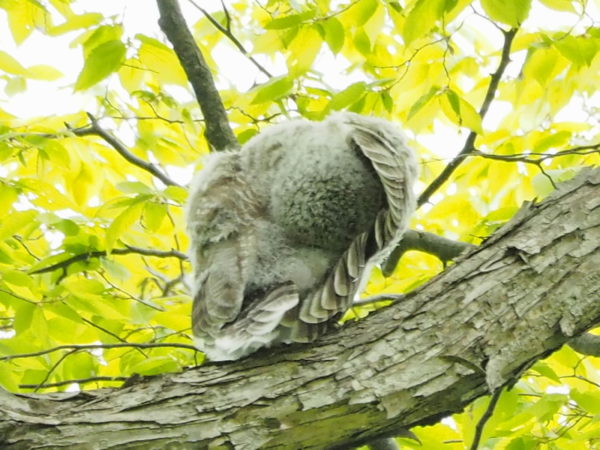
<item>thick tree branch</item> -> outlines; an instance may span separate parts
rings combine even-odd
[[[171,43],[194,91],[205,120],[205,135],[210,145],[216,150],[237,149],[239,145],[232,131],[220,96],[215,86],[211,72],[193,37],[186,24],[177,0],[156,0],[160,13],[159,25]]]
[[[123,143],[109,132],[100,126],[98,121],[91,113],[87,113],[91,123],[90,126],[82,128],[70,128],[69,130],[74,134],[78,136],[83,136],[94,135],[100,137],[110,145],[125,159],[132,164],[150,173],[163,182],[166,186],[172,185],[177,186],[179,185],[158,169],[155,165],[138,157],[129,151]]]
[[[204,448],[217,445],[226,448],[324,448],[333,444],[347,448],[412,426],[430,424],[462,408],[476,398],[513,382],[532,364],[600,321],[600,169],[586,171],[537,205],[527,204],[513,219],[479,247],[401,301],[331,333],[312,344],[279,347],[236,362],[208,364],[183,373],[158,376],[123,389],[59,394],[48,396],[16,396],[0,391],[0,446],[8,449],[46,447],[73,448],[93,440],[111,448],[155,447]]]
[[[510,55],[512,43],[518,29],[512,29],[504,33],[504,43],[500,61],[496,70],[492,75],[485,97],[479,112],[482,119],[484,118],[496,94],[499,83],[506,68],[510,60]],[[433,180],[420,196],[418,200],[418,205],[421,206],[427,203],[432,194],[444,184],[449,178],[454,171],[466,157],[468,153],[472,152],[477,133],[475,131],[471,131],[468,136],[461,151],[458,154],[444,169],[437,178]]]

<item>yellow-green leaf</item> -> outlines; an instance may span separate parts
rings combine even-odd
[[[91,87],[108,76],[119,68],[124,60],[126,51],[125,45],[120,40],[112,40],[104,43],[93,49],[85,61],[84,66],[75,84],[75,90],[82,90]]]
[[[353,84],[352,84],[345,89],[334,95],[331,100],[328,106],[329,110],[340,110],[348,106],[357,101],[365,94],[366,90],[366,82],[358,82]]]
[[[149,201],[145,203],[143,215],[143,221],[146,228],[151,231],[157,231],[160,227],[163,221],[167,214],[168,210],[166,205],[162,203],[157,203]]]
[[[344,43],[345,35],[344,29],[340,21],[336,17],[331,17],[322,23],[325,33],[325,40],[328,45],[333,53],[336,54],[342,49]]]
[[[481,0],[481,4],[485,11],[491,19],[504,23],[512,27],[519,27],[527,17],[531,6],[531,0]]]
[[[47,65],[35,65],[27,68],[27,77],[32,79],[48,81],[53,81],[63,77],[63,74],[57,69],[51,66]]]
[[[441,19],[445,10],[446,0],[417,0],[414,6],[408,14],[402,34],[402,35],[407,46],[415,40],[428,34],[435,25],[438,20]]]
[[[4,51],[0,50],[0,70],[4,71],[4,72],[13,74],[18,75],[26,75],[27,71],[16,59]]]
[[[287,77],[278,77],[272,79],[267,83],[259,87],[253,100],[252,99],[252,104],[257,104],[269,101],[274,101],[288,94],[293,89],[293,81]]]
[[[144,207],[144,202],[139,201],[134,203],[128,207],[116,217],[107,230],[106,235],[106,247],[109,252],[113,249],[116,242],[128,228],[130,228],[140,217]]]

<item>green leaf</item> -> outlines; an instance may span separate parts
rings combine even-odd
[[[340,21],[333,16],[322,23],[325,33],[325,40],[328,45],[333,53],[336,54],[342,49],[344,43],[345,35],[344,29]]]
[[[1,275],[1,279],[7,283],[16,286],[31,287],[35,286],[33,280],[30,275],[20,271],[8,269],[4,269]]]
[[[94,49],[107,42],[114,41],[120,41],[124,31],[120,25],[102,25],[96,29],[87,37],[83,43],[84,54],[84,58],[87,58]]]
[[[595,57],[598,49],[595,40],[580,36],[577,37],[569,35],[562,39],[555,41],[554,44],[561,54],[567,58],[577,67],[590,66],[592,61]]]
[[[293,27],[297,26],[303,22],[312,19],[315,15],[315,10],[310,10],[302,13],[290,15],[283,17],[275,19],[265,25],[265,29],[284,29]]]
[[[75,84],[75,90],[82,90],[90,87],[101,81],[120,67],[125,58],[126,49],[124,44],[118,40],[112,40],[104,43],[93,49],[85,61],[84,66]]]
[[[534,78],[543,88],[556,74],[556,68],[558,64],[559,55],[555,49],[551,48],[541,48],[543,49],[532,50],[528,56],[524,69],[524,73],[527,78]]]
[[[6,94],[10,96],[25,92],[27,89],[27,81],[24,77],[20,76],[16,76],[8,78],[4,91],[5,90]]]
[[[354,37],[353,42],[358,51],[364,55],[368,57],[371,53],[371,43],[369,38],[363,28],[359,28],[356,33]]]
[[[165,83],[170,83],[180,85],[187,85],[187,77],[174,51],[163,43],[157,40],[141,34],[135,36],[142,43],[138,52],[139,61],[161,80]]]
[[[424,106],[428,104],[431,99],[439,93],[440,89],[438,86],[432,86],[428,92],[420,97],[412,106],[408,113],[407,120],[409,120],[421,110]]]
[[[137,181],[125,181],[127,182],[116,183],[116,188],[122,192],[130,194],[152,194],[153,190],[147,185],[141,182]]]
[[[531,0],[481,0],[482,7],[491,19],[508,25],[512,27],[519,27],[527,17],[531,6]]]
[[[351,16],[353,19],[353,23],[358,27],[362,27],[373,15],[379,6],[381,2],[378,0],[360,0],[356,5],[352,7],[351,12]]]
[[[560,378],[553,369],[544,362],[538,360],[531,369],[532,370],[549,379],[558,383],[562,383]]]
[[[366,92],[366,82],[358,82],[349,86],[345,89],[338,93],[333,96],[328,106],[328,110],[340,110],[352,104],[360,99]]]
[[[164,189],[163,193],[165,197],[181,204],[185,203],[188,197],[188,191],[182,187],[176,186],[169,186]]]
[[[414,6],[411,10],[406,19],[402,35],[406,45],[408,45],[418,38],[426,36],[431,30],[435,26],[436,22],[442,18],[445,11],[446,0],[417,0]]]
[[[30,225],[36,218],[38,214],[37,211],[27,210],[29,211],[21,211],[12,213],[8,217],[4,217],[0,223],[0,241],[5,239],[13,235],[19,235],[20,233],[25,227]]]
[[[13,74],[18,75],[26,75],[27,71],[16,59],[4,51],[0,50],[0,70],[4,71],[4,72]]]
[[[59,70],[51,66],[47,65],[35,65],[27,68],[27,77],[31,79],[41,80],[46,81],[54,81],[64,76]]]
[[[101,22],[104,17],[101,13],[86,13],[79,15],[75,15],[69,18],[68,20],[61,24],[56,26],[50,26],[47,33],[51,36],[55,36],[83,28],[88,28]]]
[[[573,4],[574,2],[571,0],[539,0],[543,5],[551,9],[559,11],[564,11],[576,13],[577,11]]]
[[[573,398],[577,403],[581,407],[591,414],[596,415],[600,414],[600,391],[581,391],[576,389],[572,389],[570,393],[571,398]]]
[[[106,246],[108,253],[113,249],[116,242],[124,232],[134,224],[140,217],[145,203],[138,201],[127,208],[116,217],[107,230],[106,235]]]
[[[136,364],[131,367],[131,372],[143,375],[156,375],[177,370],[179,366],[175,360],[169,356],[156,356],[154,357],[147,358]]]
[[[267,83],[258,87],[256,94],[251,104],[256,104],[274,101],[283,97],[291,91],[293,87],[293,81],[287,77],[277,77],[272,79]]]
[[[168,210],[166,205],[162,203],[157,203],[150,201],[144,205],[143,220],[144,224],[147,229],[154,232],[158,230],[167,214]]]
[[[464,126],[478,133],[482,133],[482,127],[481,118],[479,114],[472,105],[462,98],[455,92],[451,90],[447,90],[444,96],[440,97],[440,103],[443,111],[450,120],[460,126]]]

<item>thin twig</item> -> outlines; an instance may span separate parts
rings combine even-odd
[[[402,294],[387,294],[383,293],[356,300],[352,304],[352,306],[363,306],[368,305],[379,302],[386,301],[391,301],[394,303],[403,300],[406,296]]]
[[[112,381],[116,382],[125,381],[130,377],[116,376],[97,376],[81,379],[65,380],[58,382],[43,384],[20,384],[18,388],[25,389],[35,389],[36,391],[41,388],[59,387],[76,383],[81,384],[93,382],[106,381]]]
[[[481,439],[484,426],[491,417],[494,411],[496,405],[503,391],[503,388],[498,388],[492,395],[490,401],[486,410],[478,422],[476,426],[473,441],[470,450],[477,450]]]
[[[62,350],[84,350],[103,349],[126,348],[136,348],[140,349],[165,347],[170,348],[180,348],[194,351],[198,351],[197,348],[191,345],[179,343],[118,343],[114,344],[75,344],[63,345],[36,352],[3,356],[0,357],[0,361],[5,361],[23,358],[40,356]]]
[[[189,258],[185,254],[176,250],[163,251],[130,246],[123,249],[114,249],[109,253],[112,255],[140,254],[145,256],[160,257],[160,258],[173,257],[183,260],[187,260]],[[74,263],[87,260],[93,258],[98,258],[107,256],[108,252],[104,250],[98,250],[72,256],[64,260],[46,267],[32,271],[31,274],[38,274],[50,272],[58,269],[65,268]]]
[[[468,136],[461,151],[458,154],[444,169],[437,178],[433,180],[419,197],[418,204],[420,206],[427,203],[432,194],[444,184],[455,170],[473,149],[473,145],[477,136],[476,131],[471,131]],[[510,60],[510,55],[512,43],[518,29],[515,28],[508,31],[504,32],[504,43],[501,58],[497,69],[493,74],[487,92],[479,112],[480,118],[484,118],[496,93],[501,78]]]
[[[223,6],[227,21],[227,27],[223,27],[211,14],[192,0],[188,0],[192,5],[202,12],[205,17],[210,21],[212,25],[230,40],[246,58],[247,58],[264,74],[271,79],[273,75],[253,57],[231,31],[231,21],[227,9]]]
[[[78,136],[85,136],[92,135],[99,136],[115,149],[119,154],[132,164],[150,173],[167,185],[179,186],[179,184],[172,180],[158,169],[155,165],[138,157],[129,151],[121,141],[99,125],[98,121],[91,113],[87,113],[91,123],[91,125],[86,127],[70,129],[72,133]]]

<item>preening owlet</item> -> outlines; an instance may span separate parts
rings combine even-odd
[[[215,153],[209,156],[202,171],[193,179],[187,213],[187,219],[193,275],[193,301],[192,324],[196,345],[212,360],[233,360],[278,343],[309,342],[321,335],[347,310],[368,276],[372,266],[382,261],[399,241],[415,208],[414,184],[417,174],[415,157],[401,132],[389,121],[350,113],[334,113],[321,122],[294,120],[273,126],[251,139],[241,150]]]

